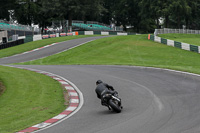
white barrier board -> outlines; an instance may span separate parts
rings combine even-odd
[[[94,32],[92,31],[85,31],[85,35],[94,35]]]
[[[161,37],[155,36],[154,41],[157,42],[161,43]]]
[[[117,33],[117,35],[129,35],[126,33]]]
[[[175,47],[174,46],[174,41],[172,40],[168,40],[167,38],[167,45]]]
[[[182,43],[182,49],[190,51],[190,44],[184,43]]]
[[[33,37],[33,41],[42,40],[42,38],[41,34],[39,35],[34,35]]]
[[[101,32],[101,35],[109,35],[109,32]]]

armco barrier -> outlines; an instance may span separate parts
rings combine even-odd
[[[167,39],[162,38],[157,36],[151,35],[149,33],[148,38],[149,40],[153,40],[153,41],[168,45],[169,46],[171,46],[179,48],[185,50],[192,51],[198,53],[200,53],[200,46],[193,45],[185,43],[180,42]]]
[[[65,33],[60,33],[60,37],[68,35]]]
[[[55,38],[56,36],[56,34],[50,34],[49,37],[51,38]]]
[[[42,35],[42,39],[45,39],[49,38],[49,35]]]
[[[67,36],[73,36],[73,33],[67,33]]]

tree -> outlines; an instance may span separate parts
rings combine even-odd
[[[63,16],[63,19],[68,19],[68,26],[72,26],[72,19],[80,18],[81,20],[85,21],[90,20],[94,20],[98,18],[100,14],[104,9],[102,5],[103,5],[102,0],[89,0],[85,1],[79,0],[60,0],[60,11],[58,12],[62,13],[60,15],[62,19]]]
[[[141,22],[141,28],[143,31],[144,32],[153,32],[156,27],[156,20],[158,20],[160,16],[159,13],[160,15],[160,11],[158,7],[155,6],[157,5],[155,5],[157,1],[158,0],[150,0],[152,1],[146,0],[142,0],[139,4],[140,9],[141,11],[140,10]]]
[[[47,28],[47,26],[51,26],[53,20],[57,20],[60,16],[59,8],[60,6],[59,0],[39,0],[36,2],[37,6],[36,10],[37,10],[36,14],[34,16],[34,23],[36,24],[40,24],[38,25],[42,28],[42,32],[43,34],[44,28]]]
[[[200,27],[200,16],[199,18],[200,10],[200,1],[198,0],[191,0],[193,1],[187,0],[188,5],[191,9],[191,13],[186,16],[185,15],[186,27],[188,28],[195,29],[199,29]]]
[[[37,10],[36,10],[37,8],[35,3],[29,0],[22,0],[19,2],[20,1],[16,1],[15,12],[15,16],[17,20],[19,23],[27,25],[27,24],[30,25],[34,22],[34,17],[32,17],[36,14]]]
[[[176,27],[178,28],[182,28],[181,24],[184,24],[180,22],[183,21],[184,21],[185,17],[190,15],[191,13],[191,7],[189,6],[187,1],[185,0],[175,0],[177,1],[172,1],[171,6],[170,4],[170,8],[171,12],[174,12],[171,14],[173,18],[174,20],[175,18],[177,25]]]
[[[10,15],[8,11],[9,10],[13,10],[15,6],[14,7],[15,0],[1,0],[0,9],[0,19],[4,19],[8,21],[10,20],[9,15]]]

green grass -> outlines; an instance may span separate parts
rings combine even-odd
[[[33,65],[37,64],[38,65],[65,65],[72,64],[76,65],[83,64],[112,65],[124,65],[145,66],[156,67],[173,69],[178,70],[191,72],[200,74],[200,61],[199,63],[200,54],[184,50],[154,42],[147,39],[147,35],[142,35],[138,36],[135,35],[131,36],[116,36],[97,40],[67,51],[41,59],[24,63],[19,64]]]
[[[91,36],[80,35],[78,36],[71,36],[61,37],[46,39],[40,40],[38,41],[30,42],[23,44],[17,46],[4,49],[0,50],[0,58],[5,57],[11,56],[13,55],[22,53],[28,51],[38,48],[54,43],[59,42],[75,39],[89,37],[93,37],[90,35]]]
[[[158,36],[163,38],[172,40],[181,42],[191,44],[200,46],[200,34],[159,34]]]
[[[34,125],[44,121],[53,117],[63,111],[66,107],[63,94],[63,90],[61,86],[58,82],[47,76],[26,70],[24,70],[2,66],[0,66],[0,82],[3,82],[6,88],[5,92],[0,96],[0,133],[12,133]]]

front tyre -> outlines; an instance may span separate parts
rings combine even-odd
[[[121,111],[121,107],[117,105],[119,104],[117,104],[111,99],[112,100],[108,100],[110,101],[108,102],[110,106],[115,112],[120,113]]]

